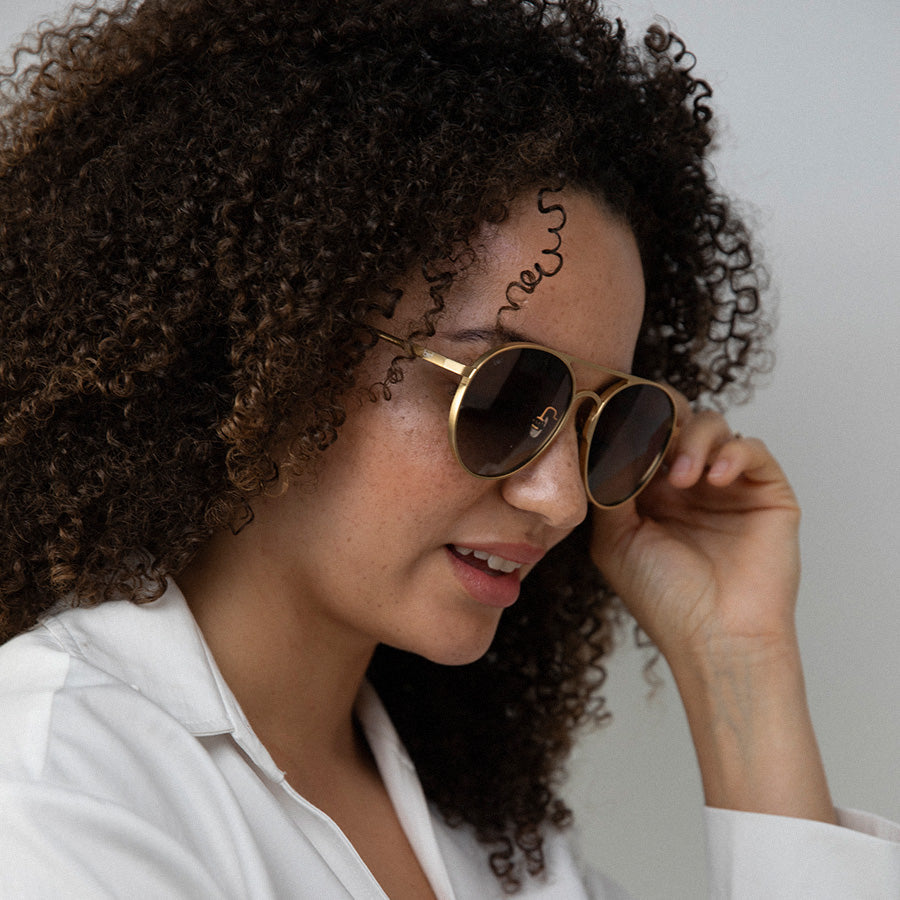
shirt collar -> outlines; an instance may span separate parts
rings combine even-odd
[[[198,737],[229,734],[264,774],[274,782],[284,781],[284,776],[255,734],[219,670],[182,593],[171,578],[163,595],[155,601],[139,604],[126,600],[111,600],[94,607],[68,607],[46,618],[42,623],[68,652],[136,690],[174,717],[192,734]]]
[[[236,703],[217,669],[201,633],[179,588],[170,580],[164,595],[152,602],[140,605],[126,600],[112,600],[90,608],[72,607],[55,612],[42,623],[68,652],[130,686],[167,711],[192,733],[198,736],[234,732],[236,724],[233,714]]]
[[[220,672],[181,591],[171,578],[162,597],[149,603],[139,605],[127,600],[112,600],[93,607],[66,607],[48,616],[42,623],[64,650],[127,685],[168,712],[196,737],[230,734],[260,771],[275,783],[284,783],[285,777],[253,731]],[[427,803],[413,765],[385,709],[372,686],[365,681],[357,699],[356,712],[398,816],[439,897],[453,898],[453,889],[436,840]]]
[[[177,719],[191,733],[199,737],[230,733],[255,764],[276,782],[285,778],[257,737],[220,672],[183,595],[171,578],[162,597],[149,603],[137,604],[127,600],[112,600],[93,607],[65,607],[48,616],[42,623],[66,651],[136,690]],[[374,689],[366,682],[362,687],[355,710],[380,768],[388,767],[390,759],[396,771],[414,775],[414,767]]]

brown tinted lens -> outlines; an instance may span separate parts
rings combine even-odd
[[[456,448],[463,465],[476,475],[501,476],[511,473],[535,456],[554,433],[570,404],[574,388],[569,370],[563,361],[548,352],[535,348],[510,348],[502,350],[482,364],[467,385],[458,409],[456,427]]]
[[[630,385],[620,390],[610,398],[600,413],[588,453],[588,481],[591,494],[596,503],[611,507],[626,500],[643,485],[661,459],[674,424],[674,409],[671,399],[665,391],[653,385]]]

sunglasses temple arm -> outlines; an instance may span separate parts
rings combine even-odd
[[[413,342],[401,339],[382,331],[377,330],[379,337],[409,352],[411,350],[415,355],[423,360],[460,376],[466,375],[470,367],[462,363],[449,359],[441,354]]]

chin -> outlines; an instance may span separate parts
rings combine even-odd
[[[467,665],[475,662],[486,654],[491,642],[487,642],[487,644],[475,650],[449,649],[437,654],[421,654],[435,664],[447,666],[458,666]]]
[[[472,627],[440,628],[433,634],[415,641],[410,641],[408,645],[401,648],[421,656],[438,665],[457,666],[470,664],[483,657],[492,644],[496,631],[498,619],[488,623],[483,621]]]

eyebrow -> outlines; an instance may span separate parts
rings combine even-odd
[[[485,344],[492,348],[509,343],[530,343],[545,346],[542,342],[521,332],[498,323],[491,327],[462,329],[448,333],[444,336],[454,342],[465,343]],[[612,376],[605,374],[597,383],[588,389],[595,391],[601,390],[610,380]],[[571,357],[576,361],[593,365],[590,360],[583,359],[579,357]],[[609,372],[618,372],[618,370],[600,365]]]
[[[464,343],[485,343],[489,345],[495,345],[509,343],[539,343],[532,338],[516,330],[499,324],[487,328],[479,328],[463,329],[447,334],[447,337],[455,342]]]

